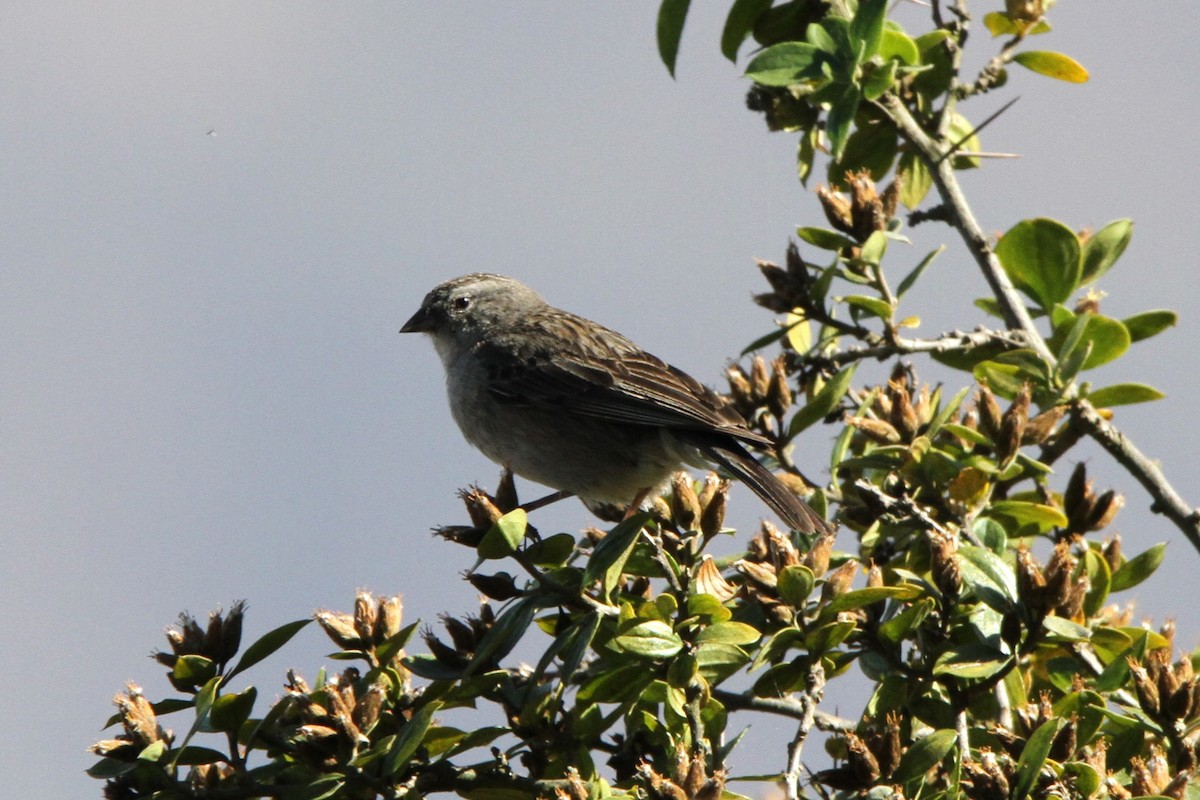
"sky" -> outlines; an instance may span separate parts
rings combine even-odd
[[[455,491],[473,481],[492,486],[498,471],[462,441],[446,409],[440,366],[427,340],[396,334],[433,284],[472,270],[513,274],[560,305],[615,328],[704,381],[718,385],[727,360],[773,324],[748,298],[759,286],[753,258],[780,258],[797,225],[824,224],[812,194],[795,179],[793,136],[770,133],[743,105],[747,83],[718,50],[722,3],[695,3],[673,81],[654,51],[655,4],[247,2],[243,3],[44,2],[0,9],[0,476],[0,671],[10,688],[0,700],[0,777],[12,796],[99,797],[101,784],[83,775],[113,695],[132,679],[160,698],[168,686],[148,657],[176,615],[249,601],[246,640],[319,607],[350,609],[356,589],[403,594],[408,621],[473,610],[476,594],[460,579],[470,552],[430,537],[430,527],[464,519]],[[1091,70],[1091,82],[1069,86],[1013,68],[1008,89],[963,110],[977,120],[1014,95],[1021,100],[984,132],[984,149],[1021,154],[962,177],[983,228],[999,233],[1026,216],[1051,216],[1077,229],[1132,216],[1137,232],[1124,258],[1102,283],[1105,313],[1118,317],[1157,307],[1181,311],[1180,325],[1096,374],[1097,384],[1142,379],[1166,392],[1166,401],[1121,410],[1116,421],[1165,471],[1188,502],[1200,502],[1190,395],[1199,322],[1185,301],[1196,293],[1195,157],[1198,4],[1182,0],[1145,4],[1060,0],[1037,47],[1067,52]],[[1200,645],[1190,588],[1198,555],[1130,480],[1094,448],[1083,451],[1098,482],[1124,490],[1128,504],[1115,523],[1131,552],[1165,540],[1170,555],[1162,571],[1129,595],[1148,618],[1176,617],[1181,647]],[[927,335],[986,322],[969,301],[986,291],[977,268],[952,248],[907,299]],[[251,676],[270,699],[292,665],[311,678],[332,648],[312,628]],[[591,522],[579,505],[564,502],[541,513],[540,528],[577,531]],[[904,272],[948,233],[923,225],[892,268]],[[729,521],[750,533],[764,510],[740,494]],[[799,453],[824,463],[833,430],[807,433]],[[981,64],[995,47],[979,27],[969,57]],[[923,11],[907,3],[896,12],[912,31]],[[734,765],[747,771],[779,768],[778,759]]]

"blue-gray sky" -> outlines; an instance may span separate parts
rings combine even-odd
[[[714,385],[727,358],[771,324],[751,302],[754,257],[779,258],[797,224],[822,224],[813,198],[794,178],[794,138],[771,133],[743,107],[744,79],[717,51],[721,3],[695,3],[674,82],[656,58],[653,3],[171,3],[131,1],[10,3],[0,15],[0,238],[0,503],[5,555],[0,561],[0,668],[9,687],[0,701],[0,774],[10,796],[99,796],[100,784],[82,775],[112,694],[132,678],[160,697],[167,685],[146,654],[164,644],[159,631],[178,614],[249,599],[248,638],[319,607],[349,608],[355,588],[404,593],[408,619],[471,609],[475,595],[459,578],[470,554],[428,536],[430,526],[462,519],[454,489],[476,480],[491,485],[497,470],[462,442],[445,408],[440,367],[427,342],[395,333],[432,284],[456,274],[483,269],[517,275],[556,303],[608,324]],[[1097,381],[1149,380],[1169,394],[1161,403],[1121,411],[1117,421],[1163,467],[1189,501],[1200,502],[1192,411],[1196,228],[1194,216],[1198,4],[1176,0],[1151,4],[1061,0],[1038,47],[1069,52],[1093,72],[1089,84],[1065,85],[1015,69],[1003,97],[964,109],[977,118],[1013,94],[1022,100],[983,135],[986,150],[1022,153],[965,177],[979,220],[999,232],[1025,216],[1050,215],[1078,228],[1129,215],[1137,221],[1133,246],[1103,284],[1112,316],[1167,306],[1183,312],[1181,325],[1097,376]],[[1117,525],[1131,550],[1170,541],[1167,567],[1132,594],[1147,615],[1179,617],[1181,646],[1200,642],[1186,582],[1199,558],[1175,529],[1149,513],[1147,496],[1091,449],[1092,469],[1129,495]],[[910,301],[928,333],[982,322],[968,300],[986,291],[974,266],[952,252],[939,260]],[[312,676],[329,649],[313,629],[253,676],[267,700],[290,665]],[[541,527],[577,530],[589,521],[573,502],[547,511]],[[922,227],[895,267],[911,265],[947,231]],[[731,519],[750,530],[763,510],[744,494]],[[802,444],[823,464],[831,432],[816,431]],[[971,42],[978,62],[993,48],[981,29]],[[736,769],[771,769],[748,753]]]

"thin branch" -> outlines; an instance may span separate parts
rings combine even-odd
[[[951,331],[933,339],[916,339],[897,337],[887,340],[877,334],[866,337],[867,345],[859,347],[850,347],[831,353],[820,355],[819,359],[838,365],[855,361],[872,359],[883,360],[894,356],[921,353],[943,353],[967,351],[990,344],[1000,344],[1006,349],[1015,349],[1025,346],[1026,342],[1021,331],[999,331],[981,328],[971,332]]]
[[[800,701],[793,697],[773,698],[758,697],[717,688],[713,690],[713,696],[730,710],[748,710],[774,714],[795,719],[801,719],[805,711]],[[853,721],[814,709],[813,714],[815,727],[824,732],[851,732],[857,727]]]
[[[822,698],[825,684],[825,673],[819,658],[811,664],[806,679],[806,686],[798,701],[803,709],[796,732],[788,746],[788,766],[784,776],[785,793],[788,800],[798,800],[801,775],[803,767],[801,757],[804,744],[814,723],[816,708]]]

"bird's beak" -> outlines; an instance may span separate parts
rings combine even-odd
[[[433,321],[430,314],[423,305],[400,329],[400,333],[425,332],[432,330],[433,325]]]

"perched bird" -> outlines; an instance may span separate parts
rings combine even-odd
[[[806,534],[833,528],[750,454],[744,444],[770,446],[770,440],[750,430],[740,414],[715,392],[610,329],[546,303],[536,292],[512,278],[477,272],[436,285],[400,331],[429,333],[444,366],[451,412],[466,439],[491,460],[530,480],[577,496],[589,504],[608,503],[632,510],[684,463],[698,467],[714,461],[744,482],[790,527]]]

